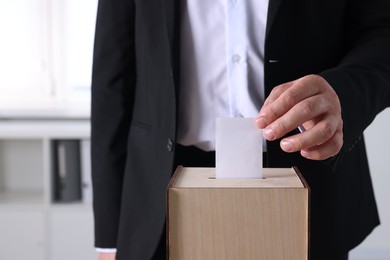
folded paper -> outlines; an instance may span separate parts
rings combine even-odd
[[[262,130],[257,127],[255,122],[255,118],[216,118],[216,178],[241,178],[245,179],[252,178],[262,178],[263,143]]]

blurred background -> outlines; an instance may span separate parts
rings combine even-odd
[[[91,74],[94,28],[98,0],[0,0],[0,260],[12,260],[29,259],[33,260],[96,259],[96,255],[93,245],[93,222],[91,202],[92,198],[90,174],[89,134],[90,94]],[[390,197],[389,148],[390,111],[383,111],[365,133],[371,171],[382,224],[362,244],[352,251],[350,260],[390,260]]]
[[[0,107],[2,116],[44,116],[54,110],[58,113],[72,112],[72,116],[88,117],[90,94],[90,81],[92,58],[92,48],[97,4],[97,0],[84,0],[80,1],[72,0],[0,0],[0,35],[1,39],[0,52],[0,69],[1,73],[0,84]]]

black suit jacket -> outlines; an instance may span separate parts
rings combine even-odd
[[[165,221],[165,189],[173,171],[176,134],[180,68],[179,59],[180,7],[179,0],[100,0],[97,19],[92,86],[92,148],[96,247],[118,247],[118,259],[150,259],[162,233]],[[351,249],[363,240],[379,222],[368,167],[363,138],[363,131],[374,119],[376,115],[390,104],[390,1],[386,0],[270,0],[265,47],[265,86],[267,95],[274,86],[313,73],[322,75],[334,88],[341,101],[344,126],[344,144],[340,153],[333,159],[323,162],[305,160],[297,154],[286,154],[280,150],[278,142],[269,143],[268,167],[288,167],[295,165],[299,167],[311,187],[311,250],[314,256],[322,250],[343,251]]]

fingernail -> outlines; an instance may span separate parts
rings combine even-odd
[[[270,128],[265,129],[263,130],[263,134],[265,138],[266,139],[270,141],[274,140],[275,136],[274,131]]]
[[[293,151],[293,147],[291,142],[288,140],[282,140],[281,143],[281,147],[283,150],[283,151],[287,152],[291,152]]]
[[[268,124],[265,120],[264,117],[260,117],[256,119],[257,125],[258,127],[262,129],[266,127]]]

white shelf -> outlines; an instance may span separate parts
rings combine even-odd
[[[51,211],[54,212],[91,212],[92,210],[92,205],[90,204],[85,203],[81,202],[74,202],[70,203],[66,202],[68,203],[53,203],[51,207]]]
[[[5,139],[27,139],[60,138],[89,138],[90,134],[90,125],[89,120],[0,120],[0,138]]]
[[[0,191],[0,207],[4,207],[4,206],[8,207],[13,206],[21,207],[38,206],[43,206],[44,204],[44,194],[43,192],[35,191]]]
[[[48,260],[53,259],[75,259],[73,255],[66,256],[66,252],[75,252],[83,259],[96,259],[96,254],[93,248],[93,223],[92,204],[83,202],[59,202],[53,201],[53,194],[56,181],[55,177],[58,172],[58,151],[56,147],[57,141],[64,140],[80,140],[80,146],[90,139],[90,124],[88,119],[73,118],[59,119],[48,118],[32,119],[6,119],[2,118],[0,124],[0,245],[6,245],[7,251],[1,250],[0,258],[4,257],[8,259],[23,259],[31,255],[23,253],[17,248],[27,248],[29,252],[36,252],[32,259]],[[21,257],[14,257],[16,251],[20,253]],[[69,246],[76,250],[69,251]]]

